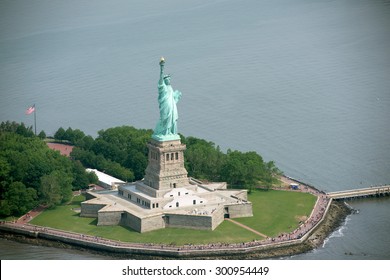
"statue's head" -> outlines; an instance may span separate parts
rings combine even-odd
[[[170,85],[171,76],[169,75],[165,75],[163,79],[164,79],[164,83],[167,85]]]

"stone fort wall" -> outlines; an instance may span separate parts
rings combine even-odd
[[[105,211],[103,212],[98,212],[98,226],[111,225],[119,225],[121,222],[122,211]]]
[[[81,203],[81,208],[80,217],[90,217],[97,218],[98,216],[98,211],[107,205],[95,204]]]
[[[229,218],[249,217],[251,217],[253,216],[252,208],[252,204],[248,202],[248,203],[233,204],[225,206],[226,208],[227,206],[228,210]]]

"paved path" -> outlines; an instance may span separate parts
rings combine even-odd
[[[225,218],[225,220],[227,220],[235,224],[239,225],[239,226],[252,232],[265,238],[268,238],[268,236],[266,236],[266,235],[259,232],[251,228],[236,221],[228,218]]]
[[[336,199],[343,199],[354,198],[372,196],[377,196],[386,195],[390,194],[390,185],[385,185],[381,186],[377,186],[373,187],[356,189],[331,192],[327,193],[326,195],[331,198]]]
[[[46,207],[40,206],[39,206],[34,209],[30,211],[24,215],[19,218],[16,222],[17,223],[21,224],[25,224],[27,223],[41,213],[45,208]]]

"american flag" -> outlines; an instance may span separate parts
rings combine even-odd
[[[29,115],[35,111],[35,103],[34,105],[28,108],[25,112],[26,115]]]

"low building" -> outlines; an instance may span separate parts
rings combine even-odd
[[[119,179],[109,175],[96,169],[89,169],[89,168],[85,170],[88,172],[93,172],[97,175],[98,179],[99,186],[100,186],[106,189],[110,189],[116,190],[118,187],[119,186],[124,184],[127,183]]]

